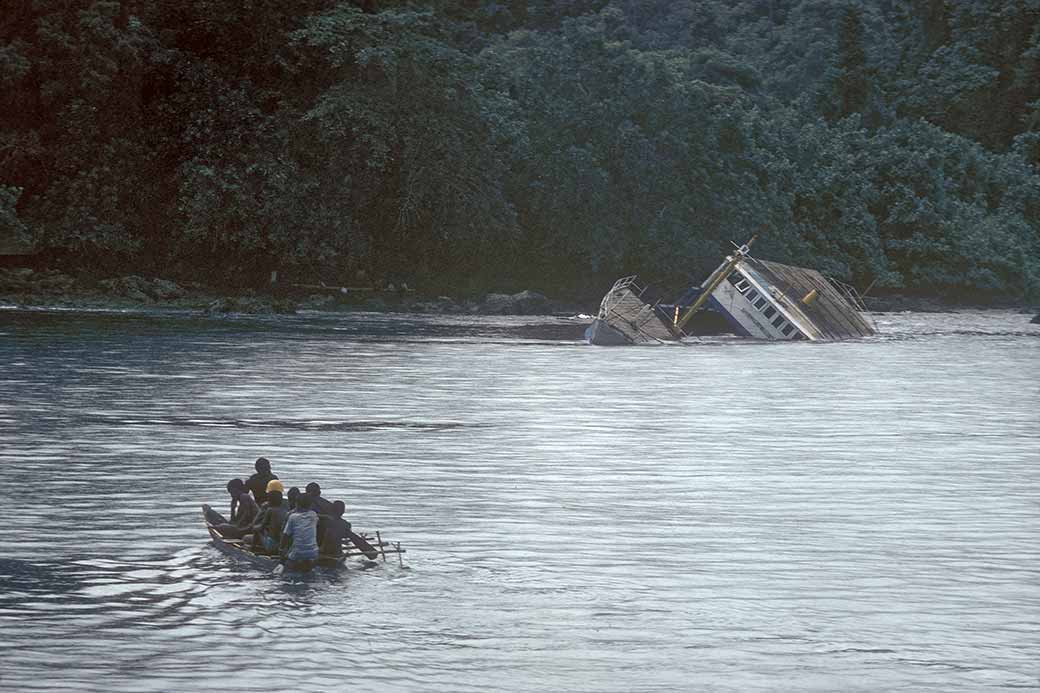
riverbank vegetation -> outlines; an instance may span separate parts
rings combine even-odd
[[[412,286],[426,292],[474,293],[532,288],[561,296],[597,296],[619,275],[638,272],[676,287],[705,276],[730,246],[757,233],[756,254],[774,260],[816,267],[863,290],[962,299],[1038,298],[1040,291],[1040,8],[1034,0],[894,0],[834,3],[817,0],[551,0],[215,2],[52,0],[13,0],[0,19],[0,235],[30,241],[46,266],[111,276],[132,273],[242,285],[265,283],[273,269],[291,281]]]

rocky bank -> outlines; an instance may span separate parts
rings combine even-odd
[[[538,292],[529,290],[514,294],[492,293],[476,299],[459,299],[447,296],[425,296],[409,291],[387,291],[364,294],[341,294],[337,292],[276,294],[246,290],[230,292],[217,290],[198,283],[178,283],[167,279],[129,275],[98,280],[73,277],[55,270],[34,271],[28,268],[0,269],[0,304],[27,307],[98,308],[121,309],[144,308],[166,308],[195,311],[201,316],[232,314],[291,314],[301,310],[399,312],[492,315],[572,315],[592,310],[574,303],[553,300]]]

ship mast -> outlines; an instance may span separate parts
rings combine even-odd
[[[758,236],[754,235],[747,243],[739,247],[732,256],[728,256],[726,262],[718,268],[714,272],[702,286],[703,290],[694,303],[674,324],[676,331],[680,331],[707,300],[715,289],[730,273],[736,266],[747,257],[750,247]]]

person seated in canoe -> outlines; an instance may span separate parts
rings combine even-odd
[[[250,532],[252,524],[258,512],[258,508],[250,493],[246,490],[244,482],[240,479],[234,479],[227,483],[227,491],[231,497],[230,522],[221,515],[208,506],[204,506],[204,511],[207,521],[226,538],[240,538]]]
[[[256,472],[246,480],[245,485],[247,490],[251,492],[255,501],[258,506],[262,506],[267,499],[267,486],[271,480],[276,480],[279,478],[271,472],[271,462],[266,457],[261,457],[256,460],[254,465]]]
[[[265,492],[269,494],[273,491],[277,491],[281,495],[285,493],[284,484],[276,478],[268,482],[265,488]],[[284,504],[284,497],[283,499],[282,499]]]
[[[287,512],[291,513],[296,511],[297,507],[297,501],[301,493],[300,489],[297,487],[291,487],[286,494],[285,499],[287,503]]]
[[[286,558],[285,568],[289,570],[302,571],[310,570],[314,565],[318,557],[318,548],[316,540],[317,514],[311,510],[311,498],[306,494],[302,494],[297,501],[297,511],[288,515],[281,539],[281,548]]]
[[[288,515],[287,506],[283,501],[280,482],[272,479],[266,491],[267,501],[261,509],[253,524],[253,545],[260,548],[269,553],[276,553],[280,544],[283,529]]]
[[[322,534],[324,527],[324,521],[332,511],[332,503],[321,496],[321,490],[320,485],[316,482],[311,482],[306,487],[306,494],[311,498],[312,508],[319,516],[319,520],[317,530],[317,541],[320,547],[322,540]]]
[[[345,510],[345,504],[338,500],[332,503],[330,513],[321,517],[319,522],[320,549],[320,554],[324,557],[341,557],[344,540],[348,539],[351,532],[351,524],[342,517]]]
[[[272,479],[268,483],[264,491],[267,501],[263,504],[259,506],[257,515],[253,522],[254,529],[260,526],[265,518],[268,509],[275,505],[282,509],[282,513],[287,514],[288,510],[288,503],[282,496],[285,487],[279,479]],[[275,493],[277,493],[277,503],[271,504]],[[279,529],[279,535],[281,527],[284,523],[285,518],[283,515]]]
[[[286,520],[292,514],[300,511],[298,504],[299,498],[303,495],[299,487],[291,487],[286,494],[285,500],[283,504],[286,506]],[[283,525],[283,534],[284,532],[284,523]]]
[[[226,486],[226,490],[231,498],[229,515],[232,519],[235,517],[241,493],[244,483],[241,479],[237,478],[229,481]],[[226,524],[228,521],[224,516],[214,510],[209,505],[203,505],[204,511],[208,523],[214,525]]]
[[[306,485],[306,493],[311,499],[311,506],[314,511],[320,515],[328,515],[331,511],[333,504],[321,496],[321,487],[317,482],[312,482]]]

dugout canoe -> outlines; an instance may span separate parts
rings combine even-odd
[[[258,552],[238,539],[224,536],[206,517],[207,505],[202,505],[203,520],[204,520],[213,545],[223,553],[268,571],[274,571],[282,566],[281,557]],[[330,569],[336,569],[345,566],[348,561],[357,562],[362,566],[376,565],[377,561],[368,559],[363,552],[353,546],[345,547],[342,556],[319,556],[318,567]],[[398,542],[384,541],[377,531],[375,540],[369,538],[363,533],[359,534],[378,552],[382,561],[386,562],[388,554],[398,554],[399,563],[403,564],[402,555],[405,551]]]

